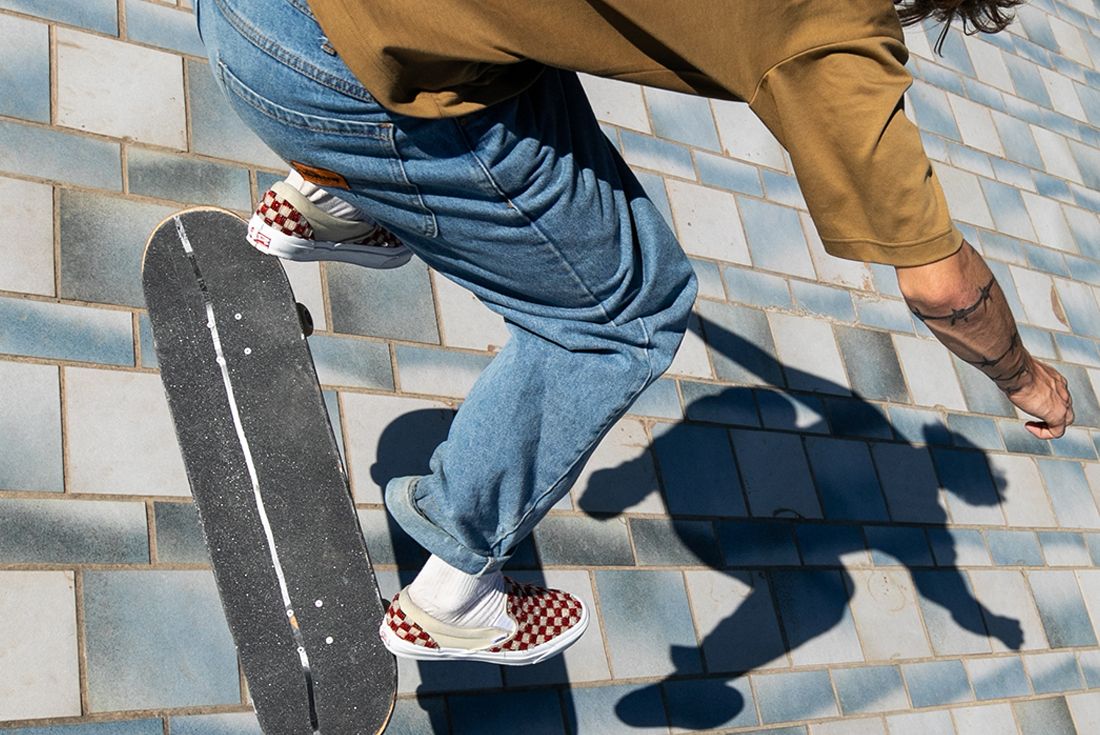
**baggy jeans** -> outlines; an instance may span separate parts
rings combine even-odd
[[[517,545],[568,490],[598,442],[643,391],[668,368],[681,341],[696,292],[695,274],[669,227],[597,123],[575,73],[546,68],[534,85],[514,98],[461,118],[423,119],[391,114],[381,107],[335,54],[304,0],[196,0],[196,13],[215,79],[240,117],[283,159],[340,173],[349,187],[332,190],[393,231],[431,268],[469,290],[505,320],[511,338],[479,377],[458,411],[446,440],[433,452],[428,475],[391,479],[385,491],[386,508],[406,532],[429,551],[470,575],[498,570]]]

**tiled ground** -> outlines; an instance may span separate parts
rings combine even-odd
[[[1023,7],[1011,32],[990,37],[951,36],[942,60],[929,51],[935,28],[909,32],[915,82],[908,99],[955,215],[1000,278],[1032,351],[1057,363],[1073,386],[1080,424],[1058,443],[1035,442],[991,383],[941,349],[906,310],[889,269],[828,258],[812,229],[786,154],[745,108],[589,78],[585,83],[602,122],[677,231],[702,280],[696,317],[676,363],[613,430],[574,489],[515,556],[514,574],[574,590],[596,611],[596,625],[565,657],[531,669],[402,664],[400,703],[391,733],[529,733],[675,733],[705,730],[788,735],[1083,735],[1100,731],[1100,5],[1092,0],[1037,0]],[[212,583],[161,391],[138,279],[141,249],[152,224],[187,202],[215,203],[241,211],[282,172],[282,163],[235,120],[212,85],[186,0],[0,0],[0,194],[6,213],[0,245],[0,696],[0,730],[25,735],[238,735],[257,732]],[[396,532],[380,506],[380,486],[389,477],[421,471],[473,380],[507,337],[502,324],[461,290],[415,264],[387,273],[310,265],[291,269],[295,289],[319,322],[312,344],[383,586],[391,594],[423,559],[421,549]]]

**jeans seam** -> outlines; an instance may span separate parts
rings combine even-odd
[[[226,6],[224,0],[214,0],[225,18],[240,34],[257,48],[274,59],[315,82],[356,99],[367,102],[375,102],[373,96],[360,84],[354,84],[328,73],[303,59],[286,53],[283,46],[266,35],[232,9]]]
[[[493,176],[490,169],[478,155],[463,126],[459,126],[463,140],[470,155],[496,194],[503,198],[507,205],[521,215],[527,226],[536,233],[546,246],[550,248],[556,257],[564,266],[568,274],[592,301],[592,305],[598,307],[605,320],[615,326],[619,326],[616,320],[611,317],[602,301],[595,295],[561,251],[546,234],[543,230],[536,225],[534,219],[508,195],[500,184]]]

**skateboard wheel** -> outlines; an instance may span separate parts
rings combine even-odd
[[[303,304],[299,302],[296,302],[296,306],[303,334],[308,337],[313,334],[314,328],[314,323],[311,315],[307,307]]]

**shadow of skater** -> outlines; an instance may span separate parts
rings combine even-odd
[[[660,683],[635,691],[618,702],[616,712],[621,720],[633,726],[664,726],[664,721],[646,721],[640,713],[655,711],[642,705],[665,687],[666,701],[675,701],[666,685],[681,677],[699,676],[701,658],[709,675],[722,674],[707,685],[707,705],[682,708],[669,704],[670,725],[704,730],[724,725],[744,709],[744,697],[722,680],[766,665],[842,623],[854,586],[840,555],[865,548],[860,528],[849,523],[846,531],[814,549],[813,570],[798,569],[798,558],[780,564],[794,569],[770,571],[765,577],[764,573],[729,570],[714,565],[713,554],[696,553],[699,562],[742,582],[754,582],[751,593],[707,635],[700,648],[673,646],[669,655],[676,670]],[[937,500],[941,486],[972,507],[1000,505],[1003,478],[994,478],[993,484],[970,482],[969,468],[939,467],[940,483],[910,480],[908,506],[920,508],[921,523],[939,542],[934,544],[937,571],[914,571],[913,566],[930,565],[931,560],[913,562],[911,555],[868,535],[867,547],[896,557],[909,568],[918,594],[945,610],[960,627],[975,634],[996,637],[1011,649],[1019,649],[1024,641],[1019,621],[995,615],[974,598],[963,575],[954,565],[957,558],[956,546],[946,531],[947,514]],[[700,319],[707,344],[767,381],[785,373],[789,385],[806,385],[811,378],[825,393],[848,392],[824,379],[778,363],[769,353],[712,321]],[[594,473],[577,505],[591,515],[618,515],[641,500],[651,487],[632,485],[642,491],[633,497],[617,478],[634,476],[637,460]],[[654,457],[669,456],[667,449],[682,452],[691,424],[676,424],[653,439]],[[855,395],[855,411],[866,425],[889,426],[886,415],[873,405]],[[779,604],[775,612],[782,623],[779,635],[765,635],[760,626],[761,616],[773,610],[769,587]],[[977,449],[958,434],[934,436],[925,426],[925,441],[967,449]],[[982,452],[960,452],[951,457],[966,465],[967,460],[979,460],[988,479],[988,465]],[[742,529],[792,523],[756,519],[737,519]],[[746,392],[747,388],[730,388],[697,401],[717,401]],[[788,401],[776,401],[790,413],[771,425],[794,426],[794,409]],[[698,543],[673,523],[683,545],[689,549]],[[903,533],[909,531],[923,537],[923,530],[896,525],[881,527]],[[924,452],[914,445],[893,444],[900,451]],[[775,517],[802,517],[792,511],[776,511]],[[797,608],[798,614],[784,619],[782,608]],[[830,525],[817,523],[804,528],[827,531]]]

